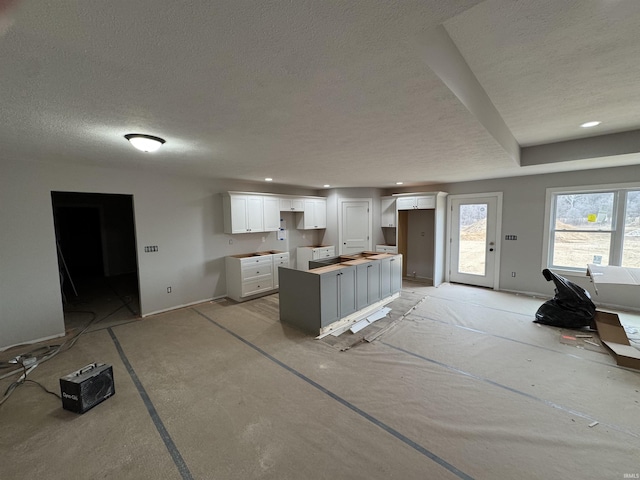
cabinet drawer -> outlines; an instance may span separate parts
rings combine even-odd
[[[250,278],[257,277],[265,275],[272,275],[273,269],[272,265],[270,262],[269,264],[255,265],[250,265],[242,268],[242,281],[246,280]]]
[[[282,254],[273,254],[273,260],[275,264],[278,264],[279,262],[286,261],[288,264],[289,259],[289,255],[288,253],[284,253]]]
[[[250,257],[241,259],[241,268],[243,269],[251,267],[257,267],[265,265],[270,265],[272,262],[272,255],[262,255],[260,256]]]
[[[274,268],[277,270],[278,267],[288,267],[289,265],[289,260],[287,259],[283,260],[274,262]]]
[[[271,274],[263,276],[254,278],[250,280],[242,282],[242,296],[247,296],[255,294],[273,289],[273,278]]]
[[[335,256],[335,249],[332,245],[332,247],[321,248],[317,248],[313,250],[313,254],[312,257],[314,260],[317,259],[326,258]]]

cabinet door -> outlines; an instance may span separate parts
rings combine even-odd
[[[419,209],[434,209],[435,207],[435,196],[433,195],[428,195],[430,196],[425,196],[417,197],[416,200],[416,208]]]
[[[356,266],[356,304],[358,311],[369,305],[368,298],[368,264],[362,264]]]
[[[248,198],[245,196],[231,196],[230,201],[231,233],[245,233],[249,231],[249,227],[247,222]]]
[[[264,202],[262,196],[246,196],[247,211],[246,209],[248,232],[259,232],[264,231]]]
[[[291,211],[292,209],[292,200],[288,198],[280,198],[279,201],[279,207],[280,211]]]
[[[326,216],[327,218],[326,209],[326,200],[314,200],[313,202],[314,208],[313,206],[314,212],[314,227],[319,229],[326,228]]]
[[[391,258],[385,258],[380,261],[380,298],[383,299],[391,295]]]
[[[395,255],[390,261],[390,281],[391,293],[393,294],[401,291],[402,285],[402,255]]]
[[[264,231],[278,231],[280,226],[280,212],[279,205],[280,203],[278,197],[264,197],[263,213]]]
[[[366,264],[367,269],[367,304],[370,305],[380,300],[380,263],[376,261]]]
[[[341,269],[339,273],[339,282],[340,306],[339,317],[342,318],[347,316],[356,311],[356,270],[353,266],[349,268]]]
[[[321,315],[321,327],[326,326],[340,319],[339,286],[339,278],[338,271],[333,271],[321,275],[320,281]]]
[[[291,199],[291,211],[298,212],[303,212],[304,210],[304,199],[300,198],[293,198],[295,199]]]
[[[326,228],[326,200],[322,199],[304,199],[304,212],[302,216],[302,221],[298,223],[298,228],[307,229],[315,229]]]
[[[397,209],[400,210],[409,210],[414,209],[416,205],[416,201],[415,197],[399,197],[396,201]]]
[[[396,227],[396,199],[393,197],[381,197],[381,227]]]

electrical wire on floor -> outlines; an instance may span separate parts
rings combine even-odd
[[[93,325],[106,319],[113,315],[123,308],[128,307],[132,300],[130,297],[126,303],[122,298],[123,304],[105,316],[98,319],[94,311],[73,311],[73,313],[86,313],[92,315],[91,319],[84,328],[71,338],[59,345],[40,347],[30,352],[18,356],[9,362],[9,367],[12,363],[19,364],[22,368],[14,370],[0,376],[0,380],[7,378],[20,373],[20,377],[9,385],[0,401],[0,407],[4,404],[15,390],[20,386],[28,382],[34,383],[38,385],[48,393],[60,397],[55,393],[50,391],[40,383],[27,378],[28,375],[38,366],[54,357],[60,353],[71,349],[82,335]],[[38,352],[41,356],[38,360]],[[42,354],[43,349],[46,353]]]

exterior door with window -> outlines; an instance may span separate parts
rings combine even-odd
[[[501,203],[500,193],[480,196],[450,196],[451,211],[450,228],[450,266],[449,281],[484,287],[495,288],[497,267],[499,260],[499,212],[498,208]]]

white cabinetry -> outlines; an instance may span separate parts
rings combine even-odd
[[[398,248],[397,246],[387,245],[376,245],[376,252],[384,253],[397,254],[398,252]]]
[[[264,253],[244,254],[225,257],[226,269],[227,293],[228,297],[239,302],[258,295],[270,293],[278,288],[279,281],[278,276],[278,266],[289,267],[289,252]]]
[[[229,192],[223,196],[223,209],[224,229],[225,233],[237,234],[238,233],[251,233],[273,231],[277,231],[279,227],[280,216],[279,211],[279,197],[245,193]]]
[[[397,210],[429,209],[434,209],[436,206],[436,202],[435,195],[431,194],[432,195],[422,195],[402,197],[397,197]]]
[[[335,246],[308,246],[306,247],[298,247],[297,252],[296,261],[298,270],[309,270],[309,261],[332,257],[335,257]]]
[[[304,212],[304,198],[285,197],[281,197],[279,201],[280,206],[279,207],[280,211]]]
[[[393,197],[381,197],[381,227],[396,227],[396,199]]]
[[[278,231],[280,227],[280,202],[278,197],[272,197],[265,196],[263,199],[264,205],[263,209],[264,215],[264,231]]]
[[[273,265],[273,284],[274,288],[279,288],[279,277],[278,272],[279,274],[278,267],[289,267],[290,262],[289,261],[289,255],[288,251],[283,253],[277,253],[272,255]]]
[[[320,198],[313,199],[309,198],[304,198],[304,212],[301,214],[297,214],[298,223],[297,224],[297,229],[322,229],[326,228],[326,220],[327,216],[326,209],[326,199]]]

